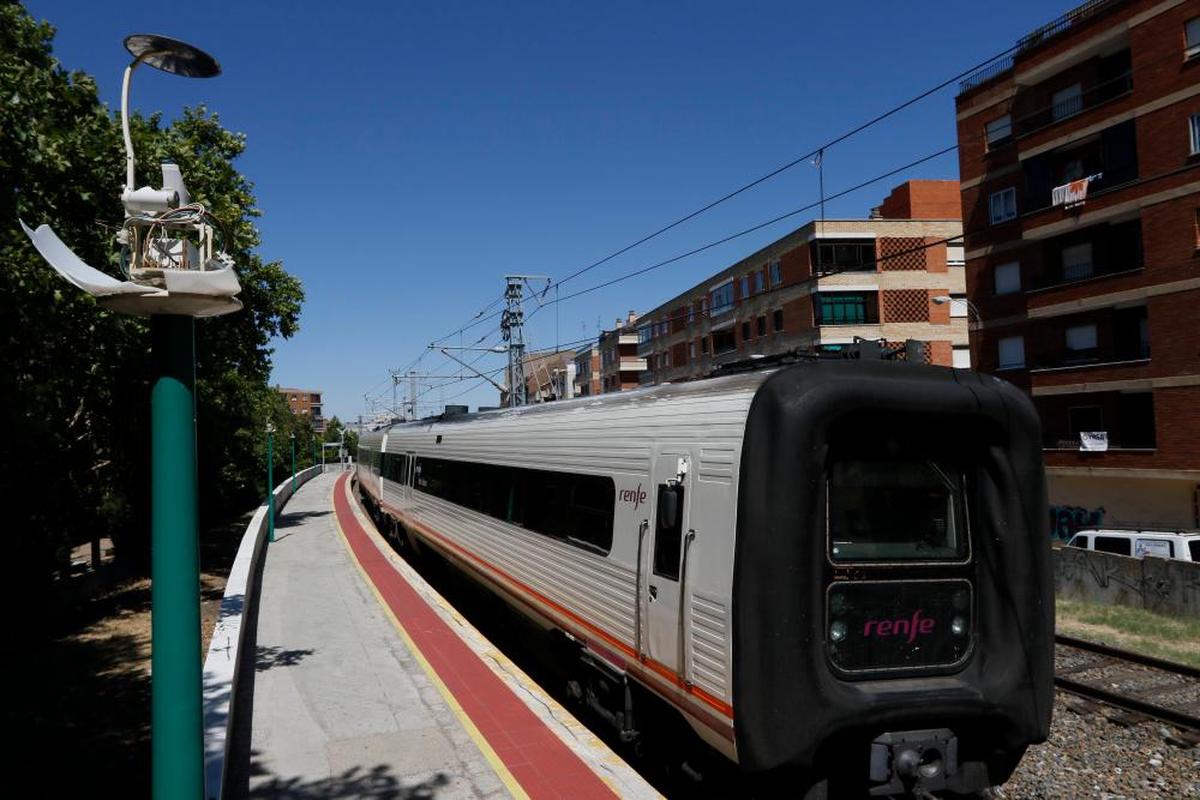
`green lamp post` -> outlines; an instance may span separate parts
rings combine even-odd
[[[269,421],[266,426],[267,440],[267,503],[268,509],[267,514],[268,542],[275,542],[274,529],[275,515],[273,472],[273,439],[274,427]]]
[[[290,435],[291,449],[291,488],[293,495],[296,490],[296,466],[295,443],[295,434],[293,431]]]
[[[240,286],[229,255],[213,246],[220,223],[201,205],[193,204],[178,165],[161,163],[162,187],[136,186],[135,159],[129,123],[129,96],[132,73],[142,64],[183,77],[206,78],[220,74],[220,65],[208,54],[186,43],[160,35],[134,34],[123,41],[134,60],[126,67],[122,84],[121,115],[126,158],[126,181],[121,197],[126,216],[118,237],[128,280],[120,280],[81,261],[47,224],[33,230],[20,224],[42,257],[65,279],[94,297],[100,306],[112,312],[149,317],[152,367],[151,404],[152,649],[151,684],[152,790],[155,799],[202,800],[205,794],[197,509],[194,318],[219,316],[240,310]]]

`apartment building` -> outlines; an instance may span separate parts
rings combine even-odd
[[[593,396],[601,394],[601,361],[600,348],[598,342],[591,342],[575,350],[575,358],[574,397]]]
[[[325,420],[322,413],[322,405],[321,392],[317,390],[277,387],[276,390],[284,399],[287,403],[290,411],[294,415],[310,418],[315,432],[322,434],[325,430]]]
[[[630,311],[624,320],[618,318],[613,329],[604,331],[597,337],[601,356],[601,392],[606,393],[637,388],[640,384],[640,378],[646,369],[646,360],[638,354],[638,335],[635,327],[640,317],[636,312]]]
[[[978,317],[972,342],[979,369],[998,374],[1029,391],[1041,415],[1051,505],[1106,524],[1197,526],[1200,479],[1200,346],[1196,337],[1200,295],[1200,4],[1192,0],[1093,0],[1021,38],[1014,55],[965,80],[956,99],[968,293]]]
[[[902,344],[911,338],[925,343],[924,358],[937,365],[970,366],[958,183],[954,180],[910,181],[894,189],[869,219],[812,221],[645,313],[637,324],[637,356],[647,361],[642,384],[700,378],[721,363],[796,349],[836,351],[860,338]]]

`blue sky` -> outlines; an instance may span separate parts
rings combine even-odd
[[[125,34],[154,31],[190,41],[214,53],[225,72],[214,80],[185,80],[143,69],[133,82],[134,107],[175,116],[183,105],[208,104],[229,128],[248,135],[248,150],[236,166],[256,184],[265,259],[280,259],[304,283],[307,299],[298,336],[276,343],[274,381],[325,391],[325,413],[352,419],[365,411],[364,392],[391,402],[387,369],[408,366],[431,340],[452,332],[500,294],[509,271],[563,277],[997,52],[1073,4],[1014,0],[1003,4],[918,0],[909,3],[683,2],[453,2],[129,4],[31,0],[26,7],[58,28],[54,53],[65,66],[95,75],[103,98],[118,109]],[[535,314],[526,333],[536,348],[581,339],[631,309],[646,310],[816,215],[808,213],[729,244]],[[807,163],[561,287],[566,295],[817,200],[817,171]],[[953,89],[948,89],[825,154],[825,191],[832,193],[954,144]],[[827,217],[861,217],[904,177],[957,178],[954,153],[827,205]],[[477,382],[447,385],[423,395],[423,412],[446,402],[495,404],[495,389]],[[442,375],[458,372],[444,357],[430,355],[419,368]],[[493,328],[486,324],[463,335],[465,346]],[[503,356],[487,355],[479,366],[501,367]]]

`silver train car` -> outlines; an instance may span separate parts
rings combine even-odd
[[[871,795],[926,791],[976,792],[1006,780],[1028,745],[1048,735],[1053,695],[1053,600],[1039,424],[1028,398],[1004,381],[971,372],[893,362],[825,361],[554,403],[413,422],[362,435],[356,477],[363,502],[387,529],[437,552],[541,626],[564,634],[578,660],[577,693],[633,740],[650,706],[672,708],[708,744],[747,771],[795,774],[798,791],[851,777]]]

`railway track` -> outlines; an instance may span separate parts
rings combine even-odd
[[[1200,669],[1062,635],[1055,635],[1055,685],[1063,691],[1192,730],[1200,732]]]

